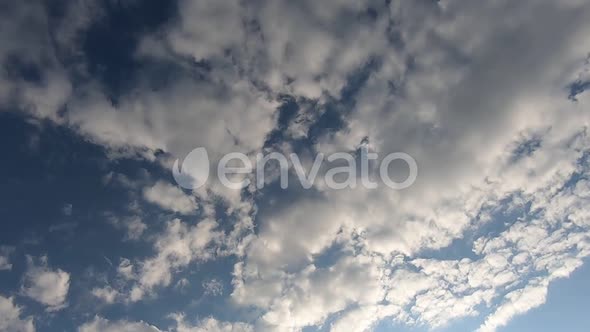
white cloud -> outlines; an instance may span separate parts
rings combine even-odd
[[[184,292],[185,290],[190,284],[189,280],[186,278],[180,278],[182,279],[178,280],[175,286],[175,288],[181,292]]]
[[[178,187],[162,181],[158,181],[154,186],[144,189],[143,196],[147,201],[155,204],[164,209],[184,214],[194,214],[198,207],[194,196],[190,196],[186,194]]]
[[[4,246],[0,246],[0,271],[6,270],[10,270],[12,269],[12,265],[10,261],[10,257],[15,248],[12,247]]]
[[[217,1],[213,3],[205,1],[190,1],[182,0],[180,4],[179,12],[181,13],[179,24],[169,31],[167,38],[172,48],[179,53],[189,54],[197,61],[199,61],[217,56],[222,56],[225,51],[231,48],[235,45],[239,45],[243,42],[244,34],[244,23],[240,15],[243,11],[239,4],[234,1],[228,0]]]
[[[402,308],[394,305],[369,305],[367,306],[361,306],[344,313],[335,323],[331,324],[330,331],[337,332],[360,331],[370,331],[374,327],[376,323],[388,317],[396,316],[399,317],[404,315]]]
[[[134,273],[133,271],[134,267],[130,260],[126,258],[122,258],[117,268],[117,273],[125,279],[130,280],[135,278]]]
[[[379,263],[375,263],[380,258],[360,256],[345,257],[329,268],[318,268],[312,265],[301,271],[283,292],[283,296],[272,300],[269,311],[263,317],[264,322],[272,326],[287,327],[296,329],[306,326],[321,324],[330,314],[342,311],[353,305],[363,306],[377,303],[383,300],[385,296],[385,289],[381,280],[383,272]],[[352,287],[362,283],[363,287]]]
[[[194,325],[186,321],[184,314],[174,314],[170,317],[175,320],[175,327],[170,331],[177,332],[254,332],[252,326],[239,322],[235,323],[218,321],[212,318],[208,318],[201,320]],[[95,315],[94,319],[84,324],[78,328],[78,332],[163,332],[156,327],[144,322],[135,322],[124,320],[112,321]]]
[[[96,297],[101,300],[108,304],[111,304],[115,302],[120,295],[119,291],[116,290],[109,286],[104,287],[100,288],[99,287],[92,289],[91,293]]]
[[[197,208],[196,196],[206,205],[219,195],[231,203],[228,211],[239,219],[228,236],[219,231],[207,205],[205,219],[194,225],[173,219],[154,240],[154,255],[142,260],[122,260],[117,272],[131,284],[130,301],[137,301],[161,286],[170,286],[177,271],[187,268],[192,262],[212,259],[221,254],[236,254],[232,300],[240,306],[256,308],[260,314],[256,327],[297,330],[333,320],[333,330],[364,331],[388,316],[409,325],[445,326],[452,320],[479,314],[480,305],[493,309],[480,329],[489,332],[545,301],[548,284],[556,278],[567,277],[589,254],[588,181],[569,182],[575,174],[588,175],[588,170],[577,162],[588,151],[589,93],[582,93],[575,103],[567,99],[567,87],[574,79],[586,78],[590,5],[583,1],[464,2],[451,0],[434,2],[390,1],[282,1],[266,3],[181,1],[178,20],[143,40],[136,56],[171,61],[183,70],[165,87],[153,90],[140,76],[132,93],[123,93],[115,106],[96,82],[88,82],[68,103],[64,118],[55,113],[69,96],[71,87],[58,63],[53,60],[40,87],[2,77],[0,96],[8,96],[17,88],[20,105],[39,115],[70,126],[94,142],[116,150],[130,150],[150,158],[158,148],[177,158],[198,146],[207,147],[213,163],[226,151],[260,152],[270,131],[274,129],[278,96],[283,92],[310,102],[284,134],[312,140],[317,151],[353,151],[366,136],[372,149],[381,153],[405,151],[418,160],[419,176],[414,186],[405,191],[375,190],[328,191],[320,182],[314,189],[315,196],[288,196],[288,202],[257,216],[255,201],[211,183],[191,197],[175,186],[161,181],[143,191],[144,199],[167,210],[190,216]],[[472,246],[476,258],[419,258],[426,252],[444,249],[469,231],[478,235]],[[37,43],[7,35],[0,54],[3,60],[9,52],[25,50],[33,58],[51,51],[45,32]],[[342,109],[343,128],[324,136],[307,137],[308,131],[328,109]],[[530,205],[531,213],[507,220],[495,236],[477,232],[508,204],[515,210]],[[44,21],[42,7],[17,10],[2,24],[18,28],[30,21]],[[233,329],[235,325],[207,319],[194,328],[182,320],[178,328]],[[373,60],[366,82],[349,81],[358,94],[343,89],[351,76]],[[110,322],[95,317],[94,326],[107,328],[114,325],[150,328],[144,323]],[[515,155],[522,142],[537,137],[542,143],[528,154]],[[342,255],[327,264],[318,258],[336,246]],[[68,273],[46,269],[49,277],[69,282]],[[202,72],[187,57],[205,61],[210,69]],[[65,297],[47,295],[46,304],[65,302]],[[329,105],[334,100],[353,98],[342,105]],[[292,148],[286,143],[275,147],[287,151]],[[96,291],[108,300],[111,292]],[[128,230],[141,233],[141,224]]]
[[[532,285],[528,285],[527,287],[512,292],[506,295],[506,299],[502,306],[491,315],[486,318],[485,322],[478,330],[478,332],[494,332],[499,327],[505,326],[511,318],[516,315],[524,313],[545,303],[547,294],[547,285],[535,285],[533,281]]]
[[[205,281],[201,284],[204,290],[204,295],[215,296],[219,296],[223,294],[224,289],[223,285],[220,280],[214,279],[212,279]]]
[[[146,323],[142,322],[131,322],[124,320],[114,321],[110,321],[101,317],[96,316],[93,320],[88,322],[84,324],[78,328],[78,332],[162,332],[159,329]]]
[[[60,310],[64,308],[68,305],[66,301],[70,284],[70,274],[60,269],[51,269],[48,265],[47,257],[43,256],[37,260],[30,256],[27,257],[28,264],[28,268],[25,274],[22,287],[22,293],[26,296],[46,306],[46,310],[50,312]]]
[[[117,228],[126,230],[126,239],[131,240],[139,240],[147,228],[147,226],[140,217],[136,216],[124,218],[118,218],[113,215],[108,215],[108,219],[111,224]]]
[[[13,332],[34,332],[35,330],[33,319],[30,317],[22,318],[22,308],[14,303],[13,298],[7,298],[1,295],[0,296],[0,331]]]
[[[153,152],[159,149],[172,155],[173,159],[182,158],[196,147],[205,147],[212,161],[218,160],[223,154],[235,151],[248,152],[261,148],[267,133],[273,128],[273,115],[276,105],[263,92],[256,90],[252,83],[239,77],[236,73],[228,73],[228,77],[212,77],[208,80],[199,80],[185,73],[179,75],[171,84],[161,89],[154,90],[144,85],[140,77],[137,84],[142,85],[136,94],[122,96],[120,101],[115,107],[103,93],[91,85],[87,94],[71,101],[68,108],[68,124],[93,141],[106,146],[115,151],[130,151],[154,159]]]
[[[410,274],[394,271],[391,283],[385,282],[388,301],[399,306],[414,304],[400,313],[390,309],[396,319],[408,324],[446,325],[451,320],[478,314],[478,305],[490,306],[510,288],[523,288],[521,283],[535,275],[526,273],[527,269],[547,269],[549,281],[552,275],[567,276],[577,265],[578,255],[587,255],[584,250],[569,252],[573,247],[561,237],[569,233],[573,241],[581,239],[587,228],[575,237],[565,220],[577,216],[578,223],[584,223],[584,199],[567,195],[576,208],[559,211],[550,219],[553,226],[562,225],[556,234],[549,226],[537,221],[538,231],[529,225],[523,240],[484,253],[476,260],[412,260],[427,249],[439,250],[486,222],[485,215],[490,208],[501,208],[503,200],[514,194],[533,204],[533,210],[553,210],[554,197],[576,172],[588,173],[577,165],[588,145],[587,128],[590,120],[582,99],[576,104],[570,102],[564,89],[568,84],[570,69],[583,65],[589,45],[583,36],[588,30],[588,6],[584,6],[583,14],[573,17],[569,8],[550,4],[521,3],[520,11],[513,11],[498,3],[487,24],[475,24],[470,18],[481,17],[485,6],[446,2],[443,7],[393,1],[390,14],[406,44],[403,50],[394,50],[370,76],[357,97],[355,107],[348,116],[345,130],[324,137],[315,147],[325,152],[354,150],[365,136],[369,136],[371,148],[381,153],[406,151],[418,161],[420,175],[414,187],[402,192],[382,190],[326,191],[319,185],[320,198],[293,200],[282,210],[258,217],[258,236],[247,249],[244,262],[236,266],[233,299],[240,304],[257,306],[266,312],[264,320],[277,326],[289,316],[296,328],[324,323],[325,319],[357,303],[363,308],[354,314],[378,312],[381,300],[365,301],[361,295],[347,303],[344,291],[322,307],[314,306],[320,293],[311,288],[301,289],[297,301],[286,295],[301,282],[313,285],[313,278],[305,272],[309,265],[336,242],[363,249],[370,255],[381,257],[402,254],[413,264],[438,267]],[[542,136],[542,145],[529,156],[514,157],[515,145],[535,135]],[[538,16],[561,20],[558,31],[537,27]],[[540,241],[553,250],[537,257],[532,245]],[[519,250],[518,263],[529,257],[530,262],[521,267],[510,262],[513,250]],[[558,45],[548,46],[555,34],[569,36]],[[498,27],[497,16],[519,24]],[[404,68],[405,56],[412,56],[414,68]],[[381,280],[381,275],[366,277],[364,284]],[[390,93],[390,82],[399,87],[395,94]],[[353,283],[333,289],[348,290]],[[375,268],[382,268],[388,264],[375,262]],[[526,16],[524,12],[535,12],[536,16]],[[376,295],[384,290],[376,286]]]
[[[210,317],[199,321],[196,325],[186,322],[184,314],[173,314],[172,317],[176,322],[175,332],[253,332],[254,330],[252,326],[248,324],[239,322],[231,323],[233,322],[222,322]]]
[[[45,7],[37,2],[26,2],[3,10],[1,16],[0,38],[4,41],[0,47],[0,62],[4,65],[12,61],[19,61],[20,64],[38,66],[40,73],[39,82],[28,81],[21,77],[12,77],[9,71],[4,70],[0,75],[0,106],[12,108],[17,107],[37,116],[55,119],[58,111],[70,96],[72,88],[64,70],[57,57],[51,43],[51,38],[47,29],[48,23]],[[10,68],[17,68],[11,64]]]
[[[206,261],[215,257],[215,248],[211,246],[220,239],[221,233],[216,231],[217,223],[210,220],[204,220],[193,226],[176,219],[169,222],[164,233],[159,235],[154,244],[155,255],[137,263],[137,271],[134,275],[137,280],[130,292],[130,301],[134,302],[139,300],[158,286],[167,286],[171,283],[174,272],[187,266],[193,261]],[[125,260],[123,268],[120,265],[120,271],[125,271],[125,275],[131,275],[130,267]]]

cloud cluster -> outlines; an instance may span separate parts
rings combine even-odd
[[[88,76],[84,68],[63,68],[46,33],[47,19],[41,6],[20,5],[1,23],[12,31],[35,21],[25,39],[3,34],[0,61],[10,61],[12,54],[27,52],[26,64],[41,64],[39,83],[13,78],[5,71],[0,78],[0,97],[36,116],[52,119],[113,152],[110,157],[138,156],[165,166],[197,147],[206,147],[213,164],[226,152],[297,151],[314,152],[357,151],[360,145],[379,153],[405,151],[418,161],[419,175],[414,187],[399,192],[386,188],[331,191],[320,182],[303,194],[295,189],[280,193],[249,188],[242,192],[227,190],[214,181],[191,195],[162,179],[140,190],[144,200],[162,210],[184,216],[167,222],[162,232],[152,237],[153,254],[144,259],[122,259],[117,271],[120,283],[91,291],[106,303],[139,301],[174,283],[177,274],[195,263],[232,255],[240,261],[233,268],[231,300],[238,308],[254,308],[259,314],[250,325],[206,319],[193,326],[180,315],[175,316],[177,331],[240,331],[261,330],[296,331],[329,323],[332,331],[366,331],[385,318],[409,325],[444,326],[459,318],[479,315],[482,307],[491,310],[479,330],[494,331],[514,317],[544,303],[551,281],[569,276],[590,253],[588,162],[590,139],[589,95],[579,88],[571,98],[571,85],[587,80],[590,21],[590,4],[577,0],[467,3],[453,0],[433,1],[220,1],[180,0],[177,18],[156,31],[142,36],[132,59],[163,64],[173,73],[163,81],[151,67],[133,77],[133,87],[113,98],[99,81]],[[22,292],[54,311],[65,307],[70,274],[49,268],[43,257],[38,265],[31,259]],[[80,331],[160,331],[149,324],[96,318],[80,327]],[[81,19],[65,26],[57,50],[75,52],[78,32],[100,16],[86,6]],[[224,226],[215,214],[217,198],[227,205],[225,212],[238,221]],[[298,107],[296,114],[286,120],[279,107],[287,94]],[[142,221],[127,223],[130,238],[138,238],[146,228]],[[445,257],[449,247],[462,241],[469,250],[458,257]],[[70,70],[87,79],[72,93]]]
[[[578,165],[586,163],[588,117],[586,94],[572,104],[564,90],[583,65],[589,46],[584,37],[588,7],[575,2],[552,5],[548,3],[521,3],[516,10],[503,3],[493,5],[466,5],[447,0],[436,5],[394,2],[390,6],[392,19],[397,19],[399,32],[406,46],[398,52],[393,47],[390,57],[380,57],[381,63],[357,94],[354,109],[346,119],[346,128],[321,140],[315,147],[322,152],[354,150],[367,135],[373,150],[381,152],[406,151],[418,160],[420,175],[415,186],[402,193],[383,191],[322,192],[321,199],[304,197],[282,210],[258,217],[260,224],[257,239],[248,247],[245,262],[236,266],[233,299],[240,304],[258,306],[267,312],[261,319],[262,323],[281,328],[281,322],[290,322],[292,329],[323,324],[327,317],[351,310],[356,320],[362,312],[365,329],[377,322],[369,317],[392,316],[407,324],[446,325],[451,319],[478,314],[477,307],[483,304],[492,307],[501,295],[505,300],[481,328],[490,330],[503,325],[512,317],[544,302],[544,294],[554,272],[537,281],[537,273],[517,273],[504,263],[506,252],[516,250],[509,246],[479,254],[477,261],[432,261],[444,273],[457,273],[456,279],[444,280],[429,277],[416,286],[419,275],[394,272],[390,286],[375,287],[375,294],[369,302],[360,295],[348,303],[346,294],[358,281],[338,287],[341,260],[336,262],[329,269],[332,290],[340,292],[337,297],[315,284],[316,259],[337,243],[363,249],[365,253],[355,258],[379,256],[386,262],[399,253],[410,259],[427,250],[441,250],[470,231],[491,222],[490,209],[499,208],[512,196],[520,197],[523,204],[532,204],[531,215],[552,209],[552,197],[579,174],[587,174],[587,169]],[[565,277],[580,264],[579,256],[587,252],[570,252],[544,252],[543,262],[563,262],[569,265],[554,267]],[[578,206],[552,216],[554,227],[574,214],[585,214],[581,197],[570,197]],[[563,238],[551,239],[551,233],[544,231],[537,240],[529,232],[526,241],[564,244]],[[535,23],[545,15],[562,23],[543,30]],[[540,147],[524,154],[521,148],[533,139],[541,139]],[[363,285],[383,280],[383,275],[367,273]],[[533,229],[538,222],[528,216],[520,225]],[[468,19],[485,16],[491,21],[474,23]],[[558,46],[550,46],[558,35],[563,37]],[[493,21],[516,22],[501,27]],[[575,228],[564,228],[561,232],[572,235]],[[372,285],[362,295],[372,295]],[[583,239],[588,231],[585,227],[580,235]],[[403,294],[415,287],[417,293]],[[512,292],[506,292],[507,284],[514,288]],[[413,66],[406,66],[409,56]],[[447,289],[449,284],[460,289]],[[375,268],[387,266],[381,262]]]

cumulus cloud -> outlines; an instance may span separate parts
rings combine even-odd
[[[1,295],[0,296],[0,331],[27,332],[34,332],[35,328],[32,317],[22,317],[22,308],[14,303],[14,298],[7,298]]]
[[[195,197],[187,195],[177,186],[161,181],[159,181],[153,186],[145,189],[143,193],[144,197],[147,201],[155,204],[164,209],[184,214],[192,214],[196,212],[197,208]]]
[[[64,308],[68,305],[66,301],[70,285],[70,274],[60,269],[53,269],[48,266],[48,259],[46,255],[36,259],[28,255],[27,259],[28,267],[23,280],[23,284],[21,290],[24,295],[46,306],[46,310],[50,312],[58,311]]]

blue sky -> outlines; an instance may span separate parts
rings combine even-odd
[[[400,331],[585,331],[588,324],[590,233],[590,121],[588,88],[590,84],[590,4],[580,0],[500,2],[426,1],[285,1],[180,0],[159,2],[128,0],[30,1],[0,4],[0,149],[4,157],[0,165],[0,332],[69,331],[85,332]],[[258,156],[295,154],[308,175],[317,156],[342,156],[319,165],[309,189],[302,185],[293,158],[286,168],[289,187],[282,188],[279,164],[271,162],[262,169],[266,180],[258,187],[256,170],[231,176],[250,183],[236,190],[224,185],[218,166],[232,152],[254,164]],[[407,188],[393,188],[380,180],[411,178],[412,165],[395,160],[383,171],[383,159],[393,153],[402,153],[416,162],[416,177]],[[176,160],[184,176],[198,180],[204,164],[210,169],[207,182],[186,186],[172,170]],[[362,173],[363,152],[377,155]],[[194,159],[190,153],[199,147],[208,154]],[[366,176],[377,181],[375,188],[366,187]],[[345,186],[338,190],[330,180]]]

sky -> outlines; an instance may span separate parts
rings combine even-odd
[[[289,1],[185,0],[155,1],[125,0],[0,1],[0,223],[0,332],[262,332],[467,331],[487,332],[587,330],[590,295],[590,134],[590,2],[583,0],[548,1],[364,0]],[[261,165],[257,162],[271,155],[285,156],[285,165],[275,159]],[[301,182],[300,167],[309,180]],[[241,163],[225,163],[240,156]]]

